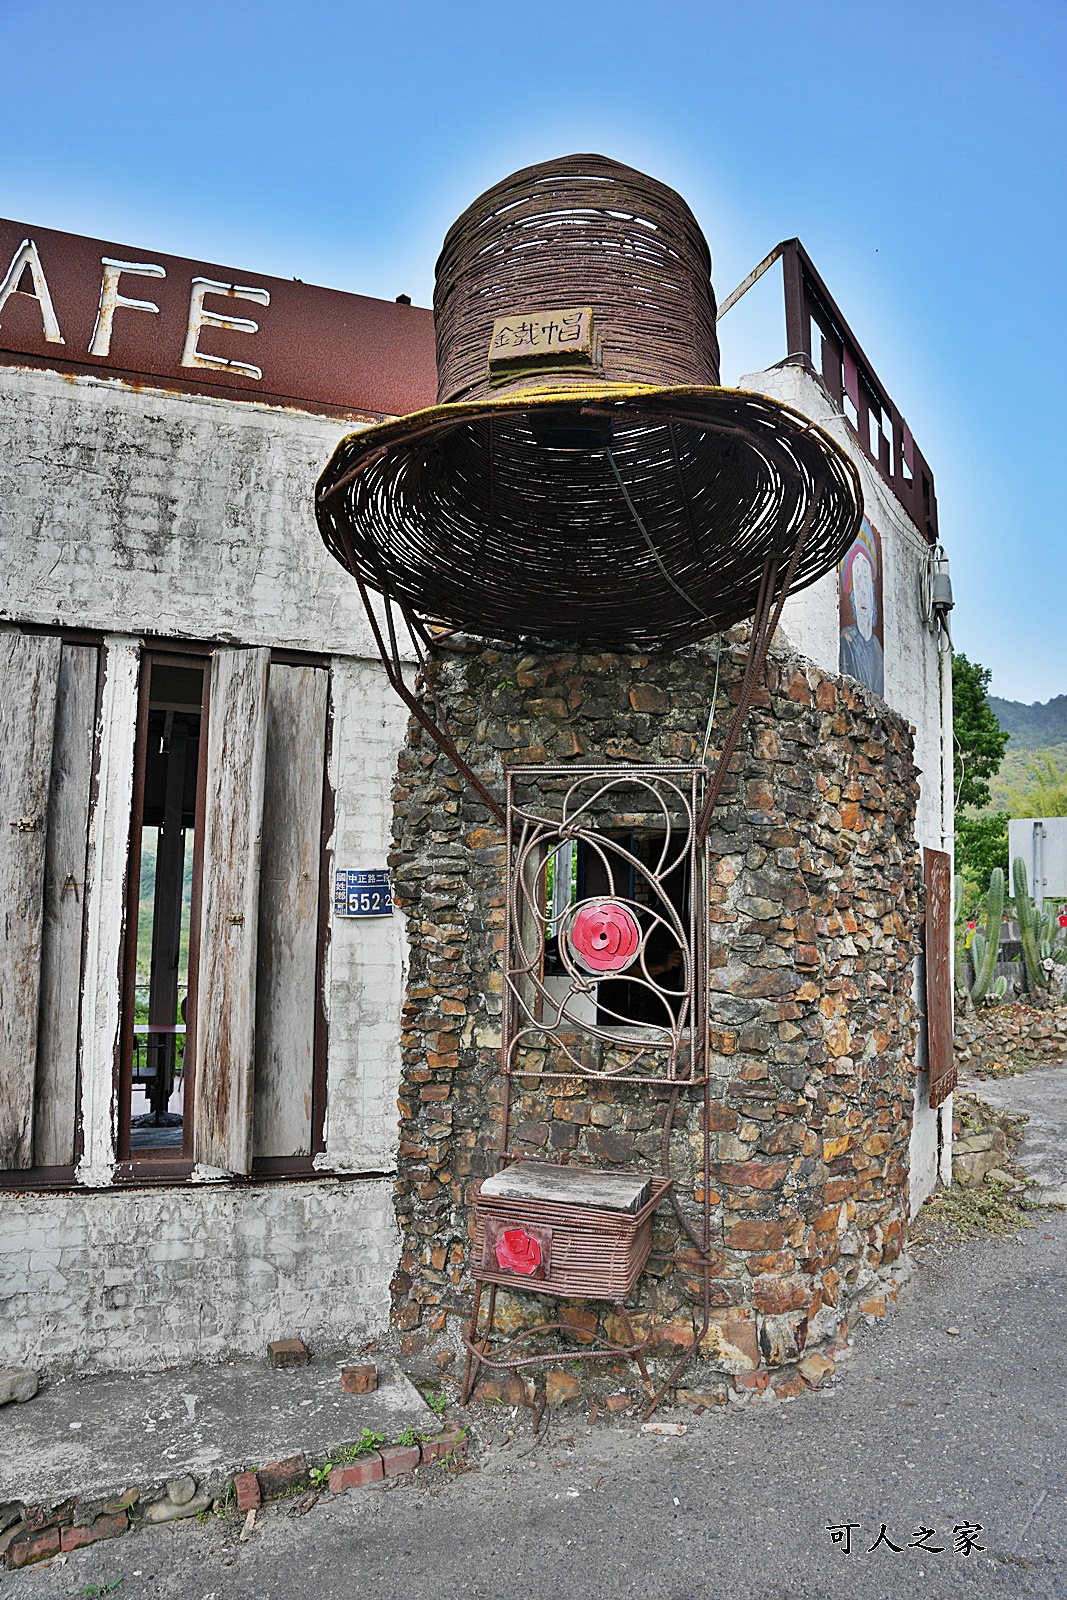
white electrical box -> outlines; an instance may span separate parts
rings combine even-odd
[[[1021,856],[1025,865],[1030,895],[1033,899],[1067,899],[1067,817],[1014,819],[1009,820],[1009,854],[1012,865],[1016,857]],[[1007,890],[1012,893],[1012,879],[1009,871]]]

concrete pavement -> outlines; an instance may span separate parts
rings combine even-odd
[[[555,1417],[546,1440],[534,1443],[524,1417],[509,1447],[487,1450],[477,1469],[451,1477],[425,1469],[410,1480],[317,1503],[304,1516],[283,1505],[261,1512],[262,1525],[242,1544],[236,1518],[144,1529],[70,1556],[65,1567],[3,1576],[0,1595],[66,1596],[122,1578],[121,1595],[184,1600],[343,1600],[366,1592],[390,1599],[415,1595],[598,1600],[630,1595],[659,1600],[728,1595],[738,1600],[944,1596],[1062,1596],[1067,1593],[1065,1406],[1062,1366],[1067,1337],[1067,1219],[1051,1211],[1022,1242],[976,1243],[929,1255],[888,1324],[864,1331],[834,1385],[790,1403],[687,1415],[688,1432],[678,1439]],[[953,1553],[952,1528],[981,1523],[980,1551]],[[907,1547],[921,1528],[935,1528],[940,1554]],[[848,1556],[826,1528],[857,1522]],[[899,1554],[884,1545],[867,1555],[884,1522]]]
[[[979,1096],[998,1108],[1026,1113],[1029,1118],[1019,1158],[1027,1170],[1047,1191],[1045,1198],[1060,1203],[1067,1203],[1067,1069],[1063,1064],[1032,1069],[1016,1077],[974,1080],[967,1084],[967,1092]]]

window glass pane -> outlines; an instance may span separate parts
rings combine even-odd
[[[152,663],[142,810],[133,1049],[130,1097],[130,1154],[137,1157],[156,1150],[173,1154],[182,1147],[184,1112],[184,1054],[189,976],[190,923],[203,674],[201,667],[178,667]]]

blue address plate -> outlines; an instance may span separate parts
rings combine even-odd
[[[388,916],[394,914],[388,870],[384,869],[336,869],[334,891],[334,915],[348,917],[365,917]]]

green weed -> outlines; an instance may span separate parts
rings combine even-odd
[[[446,1455],[437,1458],[433,1464],[445,1471],[457,1471],[466,1465],[465,1453],[459,1452],[458,1447],[466,1440],[468,1429],[463,1429],[457,1436],[455,1449]]]
[[[358,1438],[351,1444],[335,1447],[320,1466],[311,1469],[309,1475],[312,1486],[320,1490],[328,1482],[329,1474],[334,1468],[342,1466],[376,1450],[384,1441],[384,1436],[375,1433],[368,1428],[364,1428]]]
[[[936,1241],[949,1243],[983,1236],[1004,1237],[1035,1226],[1031,1213],[1043,1209],[1028,1193],[1038,1187],[1033,1180],[1027,1179],[1022,1190],[987,1175],[982,1184],[973,1188],[957,1186],[938,1191],[926,1200],[912,1229],[913,1243],[920,1244]]]
[[[227,1517],[232,1511],[236,1510],[236,1494],[233,1479],[227,1483],[223,1496],[216,1500],[212,1508],[214,1516],[221,1518]]]

